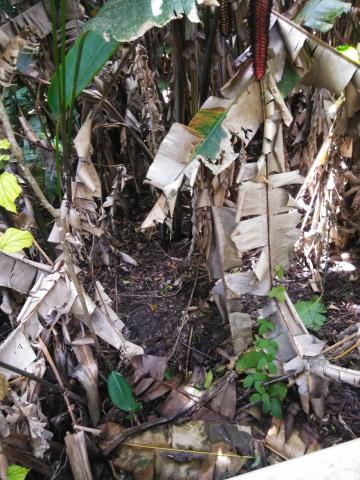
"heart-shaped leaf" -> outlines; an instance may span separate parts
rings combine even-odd
[[[10,465],[7,470],[7,476],[8,480],[25,480],[26,477],[30,469],[14,464],[15,465]]]
[[[7,253],[16,253],[20,251],[24,248],[28,248],[32,246],[33,238],[32,234],[29,231],[21,230],[14,228],[8,228],[3,235],[0,236],[0,251]]]
[[[8,172],[5,172],[0,175],[0,206],[4,207],[7,210],[11,212],[16,213],[16,208],[15,201],[21,192],[21,188],[18,183],[16,177],[12,174]]]
[[[318,332],[326,321],[326,306],[320,302],[320,296],[314,296],[311,300],[307,301],[299,301],[294,304],[296,310],[305,326],[313,331]]]

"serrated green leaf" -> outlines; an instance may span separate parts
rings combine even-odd
[[[279,400],[275,398],[272,398],[270,402],[270,410],[272,415],[277,418],[282,419],[283,417],[282,408],[281,404]]]
[[[259,361],[262,356],[263,358],[263,353],[258,351],[250,351],[250,352],[243,354],[238,360],[236,364],[236,370],[241,371],[256,368]]]
[[[126,412],[136,412],[139,408],[139,403],[135,401],[132,391],[131,387],[125,378],[118,372],[112,371],[109,376],[107,384],[108,388],[109,395],[111,399],[115,406],[122,410]]]
[[[249,388],[253,385],[255,380],[255,376],[253,375],[249,375],[243,380],[243,384],[245,388]]]
[[[210,370],[206,373],[204,381],[204,389],[207,390],[211,385],[213,381],[213,374],[212,370]]]
[[[270,341],[266,339],[260,338],[256,340],[255,339],[254,345],[260,349],[264,350],[265,349],[270,345]]]
[[[265,389],[261,382],[256,381],[254,384],[254,387],[256,391],[260,394],[264,394],[265,393]]]
[[[261,399],[261,395],[259,393],[255,393],[250,396],[250,402],[255,403],[260,401]]]
[[[16,177],[12,174],[8,172],[5,172],[0,175],[0,206],[11,212],[16,213],[16,208],[15,201],[21,192],[21,188],[18,183]]]
[[[268,370],[271,375],[276,375],[277,373],[277,368],[275,364],[271,362],[267,365]]]
[[[285,287],[283,285],[279,285],[277,286],[272,288],[269,295],[270,298],[275,298],[281,303],[285,303],[286,296],[285,298],[286,291]]]
[[[326,306],[320,302],[320,297],[314,296],[311,300],[307,301],[300,301],[296,302],[294,306],[302,321],[307,328],[316,332],[319,331],[326,321],[326,316],[324,315],[326,312]]]
[[[267,361],[266,357],[262,357],[262,359],[261,357],[258,363],[257,368],[257,369],[262,370],[266,367],[267,363]]]
[[[30,470],[29,468],[26,468],[19,465],[13,464],[15,465],[10,465],[7,470],[7,474],[8,480],[25,480],[26,477]]]
[[[268,393],[264,393],[262,394],[261,395],[261,400],[264,406],[268,408],[269,406],[270,408],[270,397]]]
[[[263,372],[256,372],[254,375],[255,380],[263,382],[267,381],[270,378]]]
[[[351,9],[351,3],[340,0],[308,0],[295,19],[296,23],[302,24],[309,28],[324,32],[329,31],[333,26],[337,18],[341,15],[350,11]]]
[[[275,269],[275,273],[279,279],[280,280],[282,280],[284,276],[284,269],[282,265],[277,265],[276,267],[275,265],[274,271]]]
[[[7,253],[16,253],[20,251],[25,248],[29,248],[32,246],[33,238],[31,232],[25,230],[21,230],[14,228],[8,228],[5,233],[0,236],[0,251]]]

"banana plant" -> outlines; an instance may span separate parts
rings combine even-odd
[[[288,92],[301,83],[327,89],[336,96],[343,94],[348,105],[358,101],[359,66],[296,24],[276,13],[272,13],[266,69],[253,69],[251,64],[243,63],[238,72],[222,90],[223,98],[210,97],[188,126],[174,124],[161,145],[147,176],[148,182],[162,191],[153,209],[143,223],[143,229],[165,221],[173,212],[177,193],[184,184],[193,189],[194,233],[207,262],[210,275],[215,284],[212,293],[221,313],[230,323],[235,354],[239,354],[246,349],[251,340],[251,323],[249,315],[242,311],[241,300],[245,294],[264,297],[264,306],[261,317],[268,318],[276,326],[270,337],[280,345],[277,359],[281,372],[294,372],[304,409],[308,411],[311,405],[320,416],[331,368],[320,361],[324,344],[311,335],[302,323],[289,297],[285,292],[282,299],[269,299],[277,269],[285,271],[290,267],[292,249],[299,236],[297,226],[301,219],[296,200],[287,192],[287,186],[301,185],[302,179],[298,171],[287,171],[283,143],[283,127],[291,125],[292,119],[280,87],[286,84]],[[246,149],[261,125],[263,126],[263,143],[256,161],[246,161]],[[242,257],[245,252],[251,253],[253,261],[252,268],[242,269]],[[347,372],[344,376],[349,383],[356,384],[358,375]],[[234,202],[229,192],[235,182],[238,199]],[[310,373],[312,367],[317,374]],[[267,52],[267,42],[263,46]]]

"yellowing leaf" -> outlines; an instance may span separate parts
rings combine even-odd
[[[5,150],[9,149],[10,148],[10,144],[8,140],[6,139],[1,139],[0,142],[0,149]]]
[[[6,397],[9,386],[6,377],[2,374],[0,374],[0,401],[3,401]]]
[[[8,228],[5,232],[0,238],[0,251],[7,253],[16,253],[20,251],[24,248],[28,248],[32,246],[33,238],[32,234],[28,231],[24,231],[14,228]]]
[[[16,177],[12,174],[8,172],[5,172],[0,175],[0,206],[4,207],[8,211],[16,213],[16,208],[15,201],[21,192],[21,188],[18,183]]]
[[[14,464],[15,465],[10,465],[7,470],[7,476],[9,480],[25,480],[26,477],[30,469]]]

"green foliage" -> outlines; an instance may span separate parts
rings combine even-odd
[[[146,0],[108,0],[98,12],[96,16],[85,24],[85,30],[90,30],[114,39],[120,42],[125,42],[132,41],[140,37],[149,29],[154,26],[160,27],[183,14],[188,15],[192,13],[191,17],[193,20],[196,7],[196,0],[163,0],[157,2]]]
[[[270,292],[269,295],[270,298],[275,298],[281,303],[285,303],[286,295],[285,297],[286,292],[286,288],[282,285],[278,285],[278,286],[273,287]]]
[[[275,327],[274,326],[272,322],[266,318],[258,318],[257,320],[260,325],[258,332],[259,334],[263,336],[265,333],[271,330],[273,331]]]
[[[16,229],[17,228],[8,228],[5,233],[0,236],[0,251],[7,253],[16,253],[20,251],[25,248],[29,248],[32,246],[33,238],[32,234],[29,231]]]
[[[16,209],[15,200],[19,195],[21,191],[21,187],[20,187],[14,174],[7,172],[5,172],[0,175],[0,206],[11,212],[16,213]]]
[[[284,269],[282,265],[277,265],[274,270],[276,275],[280,281],[283,280],[284,276]]]
[[[27,475],[30,471],[30,469],[23,467],[19,465],[13,464],[8,467],[7,472],[7,476],[8,480],[25,480],[25,479]]]
[[[8,140],[6,139],[1,139],[0,142],[0,149],[5,150],[11,149],[10,148],[10,144]]]
[[[278,347],[277,342],[263,337],[265,333],[274,330],[274,325],[267,319],[259,318],[258,322],[260,326],[258,331],[258,335],[253,343],[253,347],[239,358],[236,364],[237,371],[247,373],[243,383],[244,387],[249,388],[254,388],[255,392],[250,397],[250,401],[256,403],[261,401],[263,413],[269,413],[278,418],[282,418],[282,413],[281,402],[285,399],[287,392],[286,386],[282,383],[278,382],[268,385],[265,384],[271,379],[271,376],[277,374],[277,368],[274,362]]]
[[[108,389],[109,395],[111,399],[115,406],[124,411],[129,413],[133,413],[137,411],[141,408],[141,404],[135,400],[131,387],[127,381],[119,372],[113,371],[109,376],[107,384],[108,384]]]
[[[326,321],[326,314],[327,310],[325,305],[320,302],[321,297],[317,296],[313,296],[309,301],[299,301],[294,304],[295,308],[305,326],[309,329],[315,332],[319,331]]]
[[[353,61],[357,63],[360,63],[359,53],[357,49],[351,46],[347,45],[341,45],[337,47],[336,46],[336,50],[340,52],[343,55]]]
[[[73,92],[76,98],[81,92],[81,91],[89,85],[95,76],[101,69],[105,63],[115,52],[119,46],[119,42],[111,40],[107,42],[102,35],[94,32],[88,32],[80,35],[65,57],[65,90],[62,102],[65,109],[70,108]],[[59,83],[62,75],[63,66],[60,66],[59,70],[55,73],[50,84],[48,92],[48,101],[50,108],[57,118],[60,113],[60,109],[58,92],[60,87]],[[81,57],[78,71],[76,75],[78,55],[82,56]]]
[[[204,389],[206,389],[207,390],[211,385],[213,381],[213,374],[212,370],[210,370],[206,373],[204,381]]]
[[[351,9],[351,3],[340,0],[308,0],[295,19],[295,23],[300,23],[309,28],[324,32],[329,31],[333,26],[337,18],[341,15],[350,11]]]

